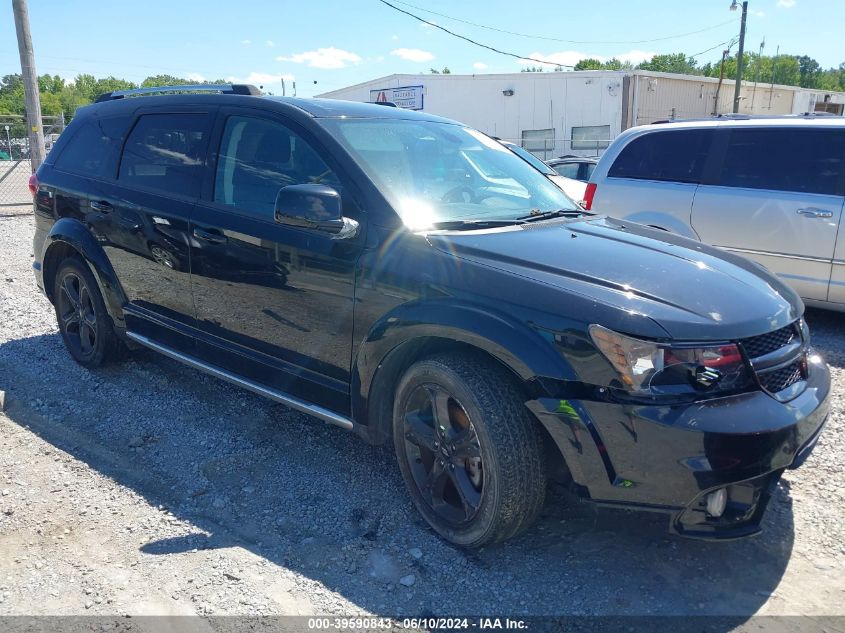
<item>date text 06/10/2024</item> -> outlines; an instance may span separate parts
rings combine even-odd
[[[528,628],[528,624],[524,620],[518,619],[489,617],[475,618],[458,617],[454,618],[444,617],[428,617],[396,619],[381,617],[365,617],[337,618],[320,617],[308,619],[308,630],[340,630],[377,631],[399,628],[413,630],[517,630],[524,630]]]

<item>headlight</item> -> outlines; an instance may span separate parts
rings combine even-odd
[[[595,324],[589,328],[592,340],[616,371],[620,382],[617,386],[634,393],[661,395],[677,395],[693,391],[728,391],[740,389],[748,384],[749,378],[746,367],[739,350],[735,344],[723,344],[711,346],[701,346],[677,344],[668,346],[623,335]]]

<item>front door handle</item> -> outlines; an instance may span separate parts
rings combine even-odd
[[[826,210],[815,207],[805,207],[797,210],[797,214],[810,218],[832,218],[833,214],[831,211]]]
[[[105,201],[90,201],[89,205],[92,210],[105,213],[111,212],[113,210],[113,206],[109,203]]]
[[[193,236],[198,239],[214,244],[224,244],[228,239],[223,235],[219,233],[205,230],[198,228],[194,228],[193,232]]]

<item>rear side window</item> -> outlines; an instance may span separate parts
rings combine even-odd
[[[114,178],[116,170],[117,156],[129,122],[129,116],[102,118],[89,118],[76,130],[55,162],[55,168],[62,171],[92,177],[105,177]]]
[[[654,180],[687,183],[699,183],[713,136],[710,130],[675,130],[649,133],[635,139],[625,146],[609,170],[608,177]]]
[[[150,114],[141,116],[132,130],[126,142],[120,164],[118,180],[123,184],[157,190],[166,193],[198,197],[208,138],[211,115],[198,113],[172,113],[168,114]]]
[[[576,163],[566,163],[562,164],[554,165],[554,168],[560,176],[572,179],[577,179],[578,177],[579,165]]]
[[[804,128],[764,128],[731,130],[726,155],[716,183],[723,186],[823,194],[841,194],[841,178],[845,153],[845,130]]]

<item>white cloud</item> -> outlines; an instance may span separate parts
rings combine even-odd
[[[189,73],[186,78],[193,82],[199,83],[203,83],[207,80],[202,74],[196,73]]]
[[[761,17],[761,18],[765,16],[765,12],[763,11],[757,11],[753,14],[757,17]]]
[[[399,36],[397,35],[392,35],[391,38],[391,40],[397,41],[399,40]]]
[[[641,50],[632,50],[627,52],[608,57],[573,51],[563,51],[547,54],[539,52],[534,52],[529,55],[530,59],[520,59],[517,63],[521,65],[538,63],[536,60],[553,67],[556,66],[571,67],[576,65],[580,60],[588,58],[595,59],[604,62],[614,57],[623,62],[628,62],[636,64],[649,59],[655,55],[655,53]]]
[[[251,84],[257,86],[264,85],[264,86],[281,83],[281,80],[288,82],[294,81],[295,77],[293,74],[276,74],[252,71],[245,77],[240,77],[232,76],[226,77],[226,81],[233,83]]]
[[[249,45],[252,43],[250,39],[245,39],[241,41],[241,44],[245,45]]]
[[[482,62],[476,62],[473,64],[473,68],[477,70],[484,70],[488,68],[488,65]]]
[[[794,7],[796,3],[796,0],[778,0],[777,5],[779,7],[788,9]]]
[[[399,48],[392,51],[390,54],[401,58],[402,59],[415,62],[423,62],[433,60],[435,56],[430,52],[421,49],[403,48]]]
[[[280,56],[275,59],[278,61],[287,61],[297,63],[306,63],[311,67],[326,69],[337,69],[344,68],[348,63],[352,64],[356,64],[361,61],[361,57],[354,53],[333,47],[328,47],[306,52],[294,54],[289,57]]]
[[[269,47],[274,47],[275,45],[274,41],[269,39],[267,40],[266,41],[266,45]]]

